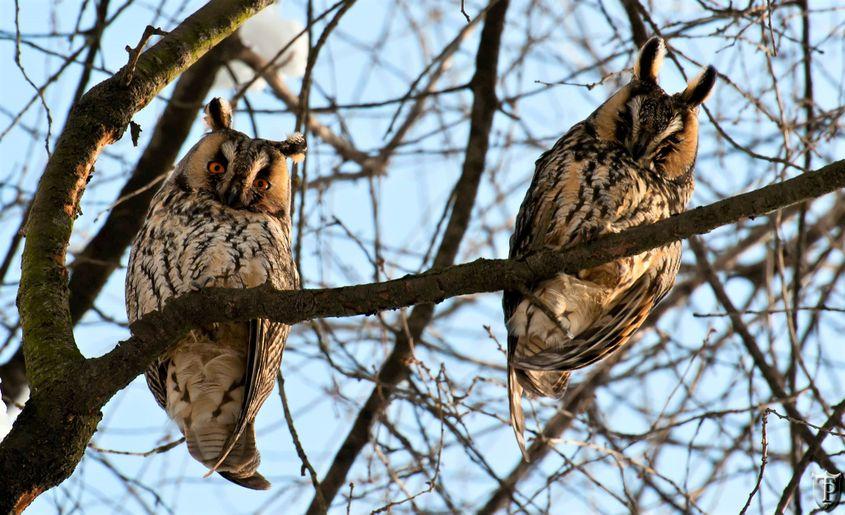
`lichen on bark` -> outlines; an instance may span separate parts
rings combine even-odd
[[[98,423],[103,399],[94,397],[94,389],[86,388],[86,380],[109,381],[107,376],[91,376],[91,364],[84,359],[75,344],[69,306],[68,279],[65,257],[79,202],[97,157],[104,147],[120,138],[136,112],[148,104],[155,95],[188,66],[237,28],[244,21],[269,4],[272,0],[214,0],[199,9],[147,51],[140,55],[128,84],[123,79],[123,71],[97,85],[85,94],[73,108],[40,180],[27,222],[18,299],[28,377],[33,394],[12,430],[0,447],[0,513],[24,509],[40,492],[59,483],[73,471]]]

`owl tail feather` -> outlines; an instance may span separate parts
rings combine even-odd
[[[216,472],[228,480],[247,488],[262,490],[267,489],[272,485],[257,471],[260,460],[260,455],[256,446],[254,425],[250,423],[236,441],[224,459],[220,460],[219,456],[224,448],[226,437],[223,433],[231,428],[218,427],[214,434],[205,434],[200,431],[187,431],[186,436],[189,452],[211,470],[203,477],[207,477]]]
[[[521,452],[525,462],[531,462],[530,457],[527,451],[524,436],[525,427],[524,416],[521,400],[525,389],[530,396],[549,397],[560,399],[564,397],[569,381],[570,371],[546,371],[522,370],[511,366],[508,370],[508,392],[510,408],[510,420]]]
[[[243,487],[255,490],[266,490],[271,487],[271,483],[258,472],[254,472],[251,476],[245,477],[240,477],[228,472],[218,471],[219,474],[224,478]]]
[[[517,380],[529,395],[536,397],[546,397],[558,399],[562,399],[567,389],[570,376],[570,371],[542,370],[519,370],[516,372]]]
[[[525,426],[523,409],[521,404],[523,389],[516,376],[517,372],[514,367],[508,367],[508,393],[510,409],[510,422],[525,463],[531,461],[526,449],[524,434]]]

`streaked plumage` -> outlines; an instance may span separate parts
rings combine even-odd
[[[519,258],[540,249],[565,249],[609,233],[616,233],[638,225],[652,223],[683,211],[694,190],[693,172],[698,140],[698,106],[705,100],[715,83],[716,71],[709,66],[680,93],[668,96],[656,82],[665,52],[663,40],[654,37],[643,46],[635,64],[633,78],[585,120],[576,124],[537,160],[533,179],[518,214],[510,246],[510,257]],[[671,288],[679,267],[681,245],[676,243],[570,275],[564,274],[528,287],[529,295],[518,292],[505,292],[503,304],[508,331],[508,382],[512,425],[526,460],[521,398],[524,391],[533,396],[563,397],[571,371],[591,364],[618,350],[643,323],[650,311]]]
[[[305,150],[305,140],[298,134],[282,142],[254,139],[231,128],[231,109],[225,102],[215,98],[206,109],[206,119],[211,129],[188,153],[154,196],[147,218],[131,249],[126,284],[126,304],[130,323],[163,306],[171,298],[205,287],[251,288],[268,282],[278,290],[298,288],[298,278],[291,255],[290,182],[285,159],[301,159]],[[290,327],[261,319],[243,323],[216,324],[194,330],[148,369],[145,376],[155,399],[185,434],[190,454],[208,468],[245,487],[263,490],[271,485],[256,471],[260,460],[255,444],[254,418],[271,391]]]

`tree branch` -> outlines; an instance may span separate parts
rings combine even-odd
[[[473,97],[469,133],[461,175],[452,194],[452,210],[433,263],[435,269],[452,265],[467,229],[485,165],[494,115],[498,105],[495,89],[498,73],[499,52],[509,0],[499,0],[486,14],[475,62],[475,72],[471,82]],[[399,331],[392,351],[381,367],[373,391],[359,412],[349,432],[337,452],[308,509],[309,514],[322,513],[320,501],[331,504],[338,491],[346,482],[346,478],[357,457],[369,440],[373,425],[384,413],[392,399],[396,386],[407,377],[414,344],[420,338],[434,315],[434,303],[427,302],[416,305],[408,318],[403,331]],[[392,140],[397,141],[409,126],[406,120]]]
[[[625,11],[631,25],[632,39],[636,47],[638,48],[644,45],[648,38],[648,34],[645,26],[639,13],[641,7],[638,0],[621,0],[621,3]]]
[[[367,315],[417,304],[434,304],[455,296],[514,289],[549,278],[561,272],[570,273],[633,255],[746,219],[753,218],[845,187],[845,159],[801,176],[691,210],[653,224],[636,227],[620,233],[606,236],[562,252],[542,251],[521,259],[479,259],[468,263],[431,270],[389,281],[334,288],[275,291],[266,286],[249,289],[231,289],[213,288],[187,294],[171,301],[160,311],[150,313],[130,326],[134,336],[104,356],[88,360],[94,371],[108,370],[111,379],[91,387],[105,400],[134,378],[158,355],[192,328],[217,322],[238,321],[262,318],[288,324],[319,318]]]
[[[0,512],[21,510],[43,491],[65,479],[78,462],[100,418],[99,405],[93,405],[76,382],[86,362],[77,349],[73,337],[65,257],[73,223],[78,213],[79,202],[97,157],[104,147],[121,137],[135,112],[142,108],[170,81],[252,15],[269,4],[271,0],[215,0],[202,7],[132,63],[132,82],[126,85],[124,73],[119,73],[97,85],[82,97],[70,113],[64,130],[40,180],[27,224],[27,238],[23,253],[21,279],[18,297],[28,378],[34,393],[12,430],[0,446]]]
[[[775,398],[782,404],[791,418],[798,420],[804,419],[798,411],[793,400],[784,389],[784,381],[780,373],[766,362],[765,356],[739,314],[707,260],[706,251],[700,242],[692,239],[691,246],[701,270],[717,299],[726,311],[736,332],[740,337],[746,349],[751,356],[755,365],[761,372]],[[814,459],[830,473],[838,473],[839,470],[829,457],[818,447]],[[811,449],[815,446],[816,438],[804,424],[794,424],[792,427]]]
[[[218,322],[264,318],[291,324],[310,319],[368,314],[420,303],[436,303],[453,296],[512,289],[548,278],[562,271],[570,273],[638,253],[748,218],[752,218],[845,187],[845,160],[837,162],[795,178],[686,212],[660,222],[604,237],[565,252],[543,251],[520,260],[482,259],[460,265],[436,269],[386,282],[336,288],[289,291],[273,291],[266,286],[252,289],[210,289],[191,293],[168,303],[162,311],[151,313],[131,326],[134,336],[103,357],[87,360],[76,375],[65,375],[65,384],[51,405],[73,406],[77,413],[86,410],[92,418],[101,406],[142,371],[151,361],[192,327]],[[58,455],[75,464],[81,456],[69,453],[70,444],[81,440],[82,449],[95,428],[70,427],[64,420],[40,412],[42,403],[37,394],[27,405],[9,436],[0,445],[0,471],[13,470],[18,475],[23,464],[33,463],[33,450],[38,449],[49,457],[40,463],[54,465]],[[58,440],[55,432],[38,429],[46,417],[66,426],[61,435],[76,435],[72,438]],[[21,438],[27,434],[41,437],[43,441]],[[5,484],[0,484],[0,494],[4,493]]]

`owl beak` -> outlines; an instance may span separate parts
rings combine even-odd
[[[225,200],[227,205],[231,207],[235,207],[240,204],[241,198],[241,191],[239,187],[233,186],[229,190]]]
[[[648,148],[650,142],[647,136],[643,135],[636,141],[630,146],[630,150],[633,157],[638,160],[644,156]]]

